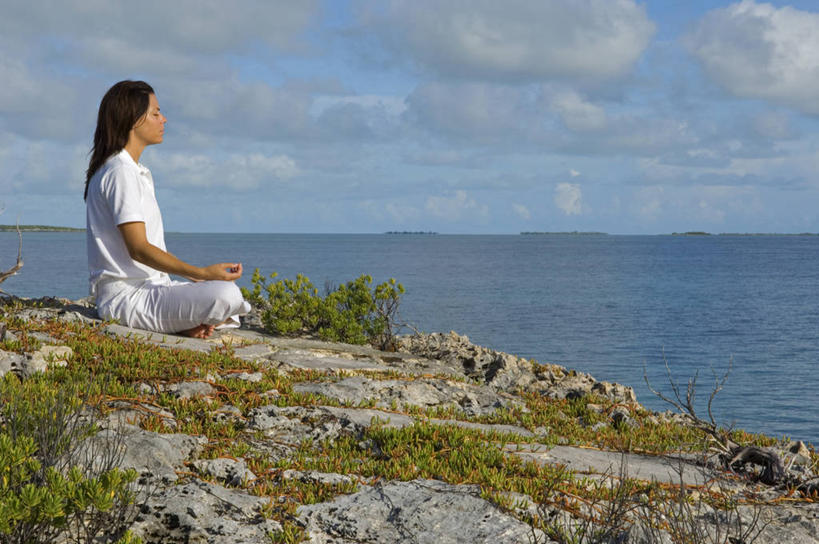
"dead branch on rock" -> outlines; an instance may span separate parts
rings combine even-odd
[[[633,534],[637,541],[653,544],[669,542],[667,536],[675,543],[713,544],[752,544],[762,535],[773,519],[759,502],[751,501],[746,505],[730,490],[724,487],[719,480],[709,480],[702,489],[692,489],[687,486],[684,475],[685,463],[681,460],[675,470],[679,479],[678,484],[673,486],[663,498],[651,504],[645,504],[638,512]]]
[[[18,252],[17,257],[16,264],[9,269],[5,271],[0,271],[0,285],[8,278],[16,274],[23,266],[22,253],[22,237],[18,222],[16,228],[18,236],[19,241],[18,246]],[[0,290],[0,294],[7,294],[1,288]]]
[[[664,359],[667,375],[673,394],[672,398],[654,389],[650,383],[644,365],[644,379],[650,391],[663,401],[671,405],[681,414],[686,417],[693,427],[705,433],[712,445],[719,453],[720,458],[729,470],[743,470],[746,463],[762,467],[758,480],[768,485],[777,485],[785,479],[784,465],[778,454],[770,450],[754,446],[742,446],[730,439],[730,430],[721,429],[716,422],[712,408],[714,399],[722,389],[732,369],[732,358],[725,373],[720,376],[714,371],[714,385],[709,397],[707,405],[708,421],[698,417],[695,407],[696,388],[698,376],[698,371],[688,380],[684,398],[679,385],[672,375],[668,361]]]

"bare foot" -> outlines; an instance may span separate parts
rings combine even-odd
[[[194,338],[200,338],[205,339],[209,337],[213,334],[214,329],[213,325],[202,324],[187,330],[181,331],[177,334]]]

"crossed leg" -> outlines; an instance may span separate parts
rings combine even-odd
[[[250,305],[243,299],[240,289],[232,282],[224,281],[208,281],[191,283],[173,281],[167,284],[160,284],[143,286],[136,289],[106,308],[105,317],[117,319],[125,325],[163,333],[179,334],[197,338],[206,338],[212,335],[215,328],[224,323],[233,316],[246,314],[250,309]]]

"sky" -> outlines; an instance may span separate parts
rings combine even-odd
[[[164,143],[147,148],[140,161],[152,170],[166,230],[183,232],[374,233],[394,230],[502,234],[526,231],[599,231],[620,234],[650,234],[686,231],[731,232],[819,232],[819,4],[813,1],[741,2],[690,0],[449,0],[289,1],[144,0],[136,3],[101,0],[0,1],[0,222],[85,227],[83,188],[99,102],[106,89],[121,79],[142,79],[152,84],[167,122]]]

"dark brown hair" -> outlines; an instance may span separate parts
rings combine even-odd
[[[83,199],[87,199],[89,181],[99,168],[104,164],[107,159],[124,148],[128,141],[130,131],[140,118],[144,116],[148,110],[150,94],[155,94],[153,88],[143,81],[135,81],[125,80],[117,83],[110,88],[103,97],[100,104],[89,166],[86,172],[86,181]]]

